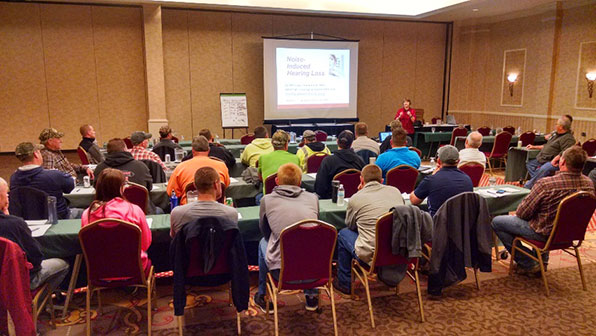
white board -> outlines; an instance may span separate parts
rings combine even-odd
[[[220,100],[222,123],[222,128],[239,127],[248,127],[248,123],[247,102],[245,93],[220,93]]]

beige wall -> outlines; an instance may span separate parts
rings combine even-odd
[[[525,130],[537,129],[543,131],[552,129],[554,120],[561,114],[572,114],[575,119],[573,126],[578,140],[585,140],[581,136],[581,132],[587,132],[587,138],[596,137],[596,110],[575,109],[576,82],[580,90],[586,90],[585,74],[580,74],[579,82],[577,73],[580,47],[581,42],[596,41],[596,5],[561,10],[560,31],[556,25],[556,9],[538,15],[493,23],[472,25],[456,23],[454,33],[452,70],[449,113],[455,115],[458,121],[471,123],[473,127],[488,126],[501,127],[509,125],[520,126]],[[504,51],[514,49],[526,49],[526,63],[523,90],[523,103],[521,107],[501,106],[501,100]],[[558,48],[554,47],[557,33],[560,35]],[[549,110],[549,97],[552,101]],[[515,90],[521,89],[516,85]]]
[[[65,133],[63,148],[75,149],[81,139],[77,129],[84,123],[93,123],[98,133],[98,141],[105,141],[112,137],[123,137],[135,130],[147,128],[147,121],[143,45],[142,13],[140,8],[124,7],[9,3],[0,2],[0,122],[7,130],[0,134],[0,152],[13,151],[18,142],[27,141],[36,142],[40,131],[49,126],[57,128]]]
[[[295,16],[164,9],[162,10],[167,114],[173,128],[188,138],[206,126],[222,137],[219,96],[223,92],[246,92],[248,101],[249,125],[251,129],[263,123],[263,73],[262,36],[269,36],[312,32],[360,40],[359,56],[358,117],[370,125],[372,133],[380,131],[394,116],[396,110],[405,96],[411,98],[414,106],[425,109],[425,113],[440,114],[442,102],[442,95],[445,36],[445,24],[440,24]]]

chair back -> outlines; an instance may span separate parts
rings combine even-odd
[[[320,130],[316,130],[315,133],[316,141],[321,141],[319,142],[325,141],[327,140],[328,134],[324,131]]]
[[[508,126],[503,128],[503,131],[508,132],[513,135],[515,134],[515,128],[512,126]]]
[[[166,153],[170,155],[170,160],[173,161],[175,160],[175,149],[170,147],[164,146],[160,146],[158,147],[154,147],[152,151],[158,155],[162,161],[166,161],[165,160]]]
[[[195,181],[190,181],[192,182],[187,183],[184,188],[184,193],[187,193],[189,191],[197,190],[195,185],[194,182]]]
[[[558,208],[551,233],[545,247],[546,250],[566,248],[573,245],[573,241],[583,241],[587,227],[596,209],[596,197],[593,193],[582,191],[568,196],[561,201]]]
[[[360,170],[354,169],[348,169],[339,173],[334,176],[333,180],[337,180],[340,181],[340,184],[343,184],[345,191],[345,197],[348,198],[350,197],[358,191],[358,186],[360,183],[360,178],[361,174]]]
[[[328,283],[331,278],[331,271],[332,259],[335,249],[337,237],[337,230],[331,225],[322,221],[321,220],[303,220],[284,229],[280,235],[281,267],[279,282],[279,290],[293,287],[286,282],[297,282],[301,280],[317,279],[313,285],[319,286]]]
[[[47,204],[47,200],[48,194],[41,190],[31,187],[23,186],[25,187],[20,187],[10,190],[10,194],[9,211],[11,215],[17,216],[27,220],[35,220],[48,219]]]
[[[148,167],[150,174],[152,177],[152,182],[155,183],[164,183],[168,182],[167,178],[162,166],[158,163],[152,160],[139,160],[142,162]]]
[[[511,142],[512,136],[512,134],[508,132],[500,132],[500,133],[496,135],[492,150],[490,154],[490,157],[500,157],[504,156],[507,152]]]
[[[596,153],[596,139],[592,138],[583,143],[582,148],[586,151],[588,156],[594,156]]]
[[[173,135],[171,140],[176,143],[179,143],[179,138],[178,138],[174,136]]]
[[[431,122],[432,124],[436,124],[439,119],[440,121],[440,118],[438,117],[433,117],[431,120]]]
[[[455,145],[455,141],[458,136],[467,136],[468,132],[468,131],[466,128],[462,127],[458,127],[453,129],[451,138],[450,145]]]
[[[81,161],[81,164],[86,165],[90,164],[88,156],[86,151],[80,146],[77,149],[77,153]]]
[[[127,148],[129,149],[133,148],[133,145],[131,140],[130,137],[126,137],[122,139],[125,143]]]
[[[255,135],[252,133],[248,134],[246,134],[241,137],[240,139],[240,143],[244,145],[250,144],[255,138]]]
[[[471,179],[474,187],[478,187],[485,170],[485,166],[479,163],[469,162],[459,167],[459,169],[468,175]]]
[[[536,136],[534,132],[528,131],[520,135],[519,139],[522,143],[522,147],[526,147],[525,146],[534,144],[534,141]]]
[[[328,154],[324,153],[313,153],[312,155],[308,157],[306,161],[306,165],[307,173],[316,173],[318,170],[324,158],[328,156]]]
[[[225,238],[221,251],[211,269],[207,272],[204,271],[203,245],[198,236],[194,238],[187,243],[187,247],[190,252],[189,264],[186,273],[186,277],[194,277],[212,275],[225,274],[230,273],[229,260],[230,248],[239,232],[237,229],[232,229],[225,231]]]
[[[484,126],[477,129],[477,130],[482,136],[486,136],[490,135],[491,129],[490,127]]]
[[[410,150],[414,151],[418,154],[420,158],[422,158],[422,154],[421,150],[415,147],[410,146],[409,149]]]
[[[145,187],[135,183],[129,181],[125,186],[122,192],[122,197],[129,202],[138,206],[143,210],[145,214],[147,214],[148,196],[148,191]]]
[[[410,193],[414,190],[417,179],[419,174],[418,170],[410,166],[406,165],[400,165],[389,170],[386,175],[386,184],[397,188],[400,192],[405,193]]]
[[[378,155],[374,152],[370,150],[366,149],[363,149],[359,150],[355,153],[362,159],[365,164],[367,164],[370,162],[370,158],[373,157],[378,157]]]
[[[277,175],[277,173],[274,173],[266,178],[265,181],[265,194],[268,194],[272,192],[273,190],[277,185],[276,179]]]
[[[393,212],[388,212],[377,219],[375,227],[375,249],[371,265],[371,271],[375,268],[391,265],[396,265],[409,263],[414,259],[409,259],[399,255],[394,255],[392,251],[392,244],[393,216]]]
[[[136,225],[122,220],[109,218],[99,220],[84,226],[79,233],[79,240],[85,259],[88,283],[95,287],[117,287],[138,284],[146,284],[146,278],[141,259],[141,229]]]

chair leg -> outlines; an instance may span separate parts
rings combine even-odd
[[[273,300],[274,312],[274,316],[275,332],[275,336],[277,336],[279,335],[279,331],[278,322],[279,324],[278,317],[278,309],[276,295],[277,294],[273,293],[272,300]]]
[[[334,284],[330,283],[329,288],[329,292],[328,292],[331,302],[332,308],[332,312],[334,327],[334,335],[337,336],[338,336],[337,324],[337,320],[336,313],[334,297],[333,285]]]
[[[351,279],[350,286],[350,299],[352,299],[353,300],[355,296],[354,295],[354,273],[357,271],[355,266],[354,265],[355,260],[352,260],[351,270],[350,275]]]
[[[489,169],[491,176],[495,176],[494,175],[492,168],[491,160],[490,159],[492,158],[488,157],[487,160],[488,166],[489,164]]]
[[[546,293],[547,298],[550,294],[550,293],[547,280],[545,273],[544,266],[541,253],[543,251],[539,250],[536,250],[536,254],[538,255],[538,259],[540,267],[542,278],[545,286],[546,292]]]
[[[97,290],[97,294],[98,308],[98,313],[99,315],[103,315],[103,309],[101,299],[101,291],[99,290]]]
[[[147,313],[148,327],[147,325],[148,331],[148,336],[151,336],[152,332],[152,313],[151,309],[152,307],[152,290],[153,280],[154,280],[151,276],[147,281],[147,309]]]
[[[515,254],[516,248],[517,250],[517,246],[518,238],[514,239],[513,243],[512,243],[510,260],[509,271],[509,275],[513,274],[513,265]]]
[[[91,336],[91,320],[90,315],[91,317],[90,304],[92,288],[88,286],[87,288],[86,295],[86,334],[87,336]]]
[[[177,316],[178,324],[178,332],[179,336],[182,336],[183,334],[183,316]]]
[[[584,275],[583,268],[579,251],[580,250],[576,247],[574,247],[575,252],[579,270],[580,274],[580,277],[582,282],[582,286],[584,291],[587,291],[587,287]]]
[[[237,313],[237,331],[238,335],[241,335],[241,315],[238,311]]]
[[[49,322],[52,329],[56,329],[55,317],[54,308],[53,302],[52,293],[48,293],[49,297],[50,313],[51,318],[50,322]]]
[[[233,304],[232,298],[232,294],[231,281],[228,289],[228,302],[229,306],[232,306]]]
[[[495,256],[495,260],[499,261],[499,254],[498,239],[496,233],[494,231],[492,232],[493,238],[494,250]]]
[[[64,305],[62,313],[62,318],[65,318],[68,311],[68,307],[72,297],[76,284],[82,261],[82,254],[77,254],[74,262],[73,269],[67,292],[67,294]]]
[[[474,272],[475,280],[477,289],[480,290],[480,288],[478,276],[478,270],[477,268],[473,268]]]
[[[363,274],[364,284],[366,292],[368,303],[369,310],[372,328],[375,328],[375,325],[373,312],[371,299],[369,285],[368,280],[368,276],[367,278],[366,274]]]
[[[425,322],[423,306],[422,299],[421,291],[420,287],[419,276],[416,268],[414,271],[416,285],[416,289],[418,298],[419,308],[421,320],[422,324],[423,323]]]

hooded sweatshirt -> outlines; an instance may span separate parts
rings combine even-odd
[[[269,270],[277,269],[281,269],[281,253],[279,243],[279,238],[282,230],[291,225],[305,219],[318,219],[318,199],[317,195],[306,191],[297,186],[289,185],[281,185],[274,188],[272,193],[266,195],[261,199],[260,208],[260,216],[259,226],[263,235],[268,242],[267,247],[267,251],[265,259]]]
[[[20,187],[26,186],[38,189],[44,191],[50,196],[56,197],[56,206],[59,219],[66,219],[69,215],[68,204],[67,200],[63,197],[63,193],[70,193],[74,188],[74,181],[71,175],[58,170],[47,170],[40,166],[31,165],[18,168],[10,178],[10,190]]]
[[[322,142],[313,142],[305,145],[297,150],[296,156],[300,159],[300,166],[303,171],[306,172],[306,161],[312,154],[317,153],[324,153],[330,155],[331,153],[327,146]]]
[[[109,153],[104,161],[99,164],[95,170],[94,174],[96,177],[106,168],[114,168],[123,171],[124,175],[127,176],[129,181],[133,182],[146,187],[149,192],[152,190],[152,177],[147,166],[142,162],[134,159],[130,152],[122,151],[124,152],[115,152]]]
[[[146,252],[151,244],[152,240],[152,235],[147,223],[145,214],[141,208],[119,197],[116,197],[92,211],[88,208],[84,211],[81,220],[81,228],[95,221],[106,218],[113,218],[123,220],[138,225],[141,230],[141,258],[144,270],[148,264],[148,257]]]
[[[331,182],[335,175],[347,169],[355,169],[362,170],[365,164],[361,158],[351,149],[340,149],[333,152],[333,155],[326,157],[322,162],[318,172],[317,172],[315,184],[315,190],[321,199],[327,199],[331,198],[332,189],[331,186]]]
[[[257,138],[247,145],[241,155],[241,160],[243,164],[248,165],[252,167],[256,167],[256,163],[260,155],[269,153],[274,151],[273,147],[271,143],[271,139],[267,138]]]

